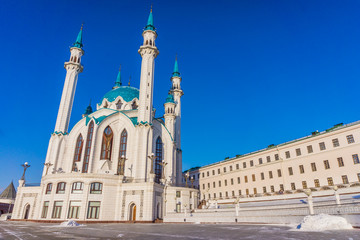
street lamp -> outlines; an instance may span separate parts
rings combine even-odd
[[[125,165],[125,161],[127,160],[125,156],[126,155],[122,155],[119,159],[119,165],[120,169],[118,169],[118,174],[120,175],[124,175]]]
[[[148,157],[151,161],[151,165],[150,163],[151,167],[150,170],[150,174],[153,174],[154,172],[154,160],[158,157],[153,155],[155,154],[153,153],[149,156]]]
[[[22,174],[21,180],[25,180],[25,173],[28,167],[29,169],[30,165],[29,166],[28,162],[25,162],[25,163],[21,165],[24,169],[23,176]]]
[[[185,187],[188,187],[188,180],[189,176],[189,172],[190,171],[186,172],[185,177],[186,184]]]
[[[48,162],[46,163],[44,163],[45,168],[46,166],[46,171],[45,175],[49,174],[48,173],[49,168],[53,165],[52,163]]]

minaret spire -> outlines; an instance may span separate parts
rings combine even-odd
[[[176,55],[174,67],[174,70],[172,76],[175,77],[175,76],[180,77],[180,72],[179,71],[177,57],[177,53]]]
[[[73,45],[74,47],[81,48],[83,47],[82,40],[83,24],[82,22],[81,28],[79,32],[76,40],[74,44]]]
[[[122,86],[121,77],[121,66],[120,64],[119,70],[115,84],[113,88],[113,89],[120,88],[118,87]]]
[[[152,6],[151,4],[151,8],[147,23],[147,24],[144,30],[150,30],[155,31],[154,23],[153,18],[152,10]]]

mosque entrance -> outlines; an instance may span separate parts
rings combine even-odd
[[[24,219],[28,219],[30,210],[30,205],[27,205],[25,210]]]
[[[130,206],[130,208],[129,221],[136,221],[136,206],[133,202]]]

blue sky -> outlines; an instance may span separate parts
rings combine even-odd
[[[347,123],[359,120],[360,38],[360,1],[266,1],[225,1],[153,1],[154,22],[158,33],[157,45],[160,51],[155,63],[155,87],[154,104],[158,116],[162,115],[176,53],[178,53],[179,67],[183,78],[182,85],[185,94],[182,99],[182,131],[183,169],[205,165],[239,154],[243,154],[304,136],[315,130],[324,130],[340,122]],[[79,120],[91,98],[93,107],[114,84],[118,68],[122,63],[122,75],[125,80],[132,75],[132,86],[139,87],[141,57],[137,51],[142,42],[141,34],[147,20],[151,1],[3,1],[0,10],[1,50],[0,67],[1,73],[0,164],[0,190],[14,180],[16,184],[22,173],[21,164],[26,161],[31,164],[27,174],[27,183],[39,183],[50,134],[54,128],[65,75],[63,64],[69,57],[69,47],[75,40],[81,24],[85,22],[83,38],[85,54],[82,60],[84,71],[79,77],[71,120],[70,128]]]

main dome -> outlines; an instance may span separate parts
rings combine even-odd
[[[122,86],[115,88],[105,94],[101,101],[101,104],[105,98],[107,101],[111,103],[111,102],[115,101],[118,96],[121,96],[125,102],[129,102],[133,100],[135,98],[139,99],[139,89],[129,86]]]

